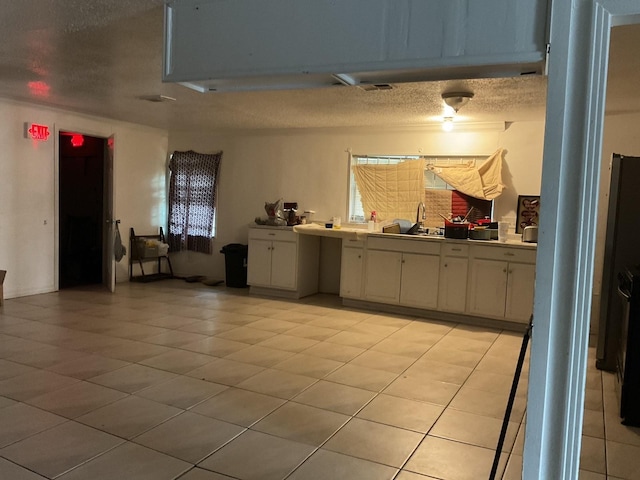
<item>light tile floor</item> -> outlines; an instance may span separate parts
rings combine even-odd
[[[318,295],[297,302],[249,296],[246,289],[228,289],[169,280],[146,284],[121,284],[114,295],[92,289],[78,289],[8,300],[0,310],[0,479],[70,479],[293,480],[383,480],[475,480],[489,477],[522,336],[516,333],[343,308],[336,296]],[[640,479],[640,430],[619,425],[613,376],[596,370],[591,357],[588,372],[580,479]],[[527,378],[526,363],[501,456],[498,479],[519,479],[522,463]]]

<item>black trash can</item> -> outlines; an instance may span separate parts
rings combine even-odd
[[[247,267],[248,245],[238,244],[227,244],[219,251],[225,255],[225,268],[226,284],[228,287],[241,288],[247,287]]]

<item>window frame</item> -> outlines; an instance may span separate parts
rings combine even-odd
[[[425,159],[427,165],[443,166],[466,163],[471,160],[475,161],[476,166],[480,166],[490,155],[421,155],[423,154],[387,155],[357,154],[349,153],[348,163],[347,186],[347,204],[346,209],[348,222],[354,224],[364,224],[369,220],[363,211],[361,217],[356,217],[357,209],[354,211],[353,207],[360,201],[360,205],[359,210],[362,211],[360,197],[355,180],[352,167],[356,164],[397,164],[406,161]],[[449,190],[454,191],[453,187],[442,180],[429,170],[425,168],[425,189]],[[362,162],[354,163],[354,159],[359,160],[367,160]],[[431,181],[431,185],[427,184]]]
[[[222,151],[212,154],[204,154],[190,151],[173,151],[169,158],[168,167],[169,175],[168,182],[169,186],[167,228],[169,242],[172,251],[193,251],[203,253],[212,253],[212,242],[216,235],[217,225],[218,191]],[[176,159],[177,154],[184,156]],[[207,228],[210,220],[211,228]]]

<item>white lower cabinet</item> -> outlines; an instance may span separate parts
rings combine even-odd
[[[319,238],[306,236],[302,238],[291,230],[263,229],[252,228],[249,233],[247,283],[252,287],[289,291],[296,297],[317,293]]]
[[[496,317],[504,317],[505,311],[508,263],[500,261],[481,259],[473,259],[471,265],[471,274],[469,304],[469,313],[477,315]]]
[[[455,240],[414,238],[402,236],[374,235],[342,238],[340,273],[340,296],[349,299],[466,315],[527,324],[533,308],[536,250],[530,247],[491,243]],[[300,234],[285,229],[251,228],[249,232],[248,282],[253,293],[299,298],[319,291],[319,236]]]
[[[297,245],[293,242],[273,241],[271,248],[271,282],[270,286],[275,288],[294,289],[297,287]]]
[[[247,283],[250,285],[267,286],[271,286],[272,253],[273,240],[254,239],[250,238],[249,243],[247,274]]]
[[[505,318],[523,322],[528,322],[532,313],[534,297],[535,273],[535,265],[528,264],[510,263],[509,265]]]
[[[402,253],[402,263],[400,289],[400,304],[419,308],[436,309],[438,300],[439,267],[440,261],[440,257],[436,255],[425,255]]]
[[[255,239],[249,239],[248,281],[248,285],[252,285],[288,289],[296,289],[296,242]]]
[[[340,286],[340,297],[359,299],[363,297],[364,251],[364,242],[356,240],[343,240],[341,263]]]
[[[368,249],[366,257],[365,299],[386,303],[398,303],[400,298],[401,267],[402,253],[391,251],[372,250]]]
[[[468,245],[455,244],[445,244],[442,248],[442,255],[440,261],[440,272],[438,296],[438,309],[444,311],[461,313],[465,312],[466,306],[468,275]]]
[[[479,247],[472,250],[470,269],[471,276],[469,284],[468,314],[504,319],[524,323],[528,322],[532,312],[535,277],[535,251],[512,248]]]
[[[368,242],[368,247],[366,255],[365,280],[365,296],[367,300],[419,308],[437,309],[439,274],[439,262],[440,244],[418,240],[406,240],[371,238]]]

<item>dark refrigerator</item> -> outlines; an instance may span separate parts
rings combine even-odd
[[[640,265],[640,158],[613,154],[611,166],[611,177],[603,269],[596,365],[599,369],[615,372],[617,368],[617,359],[621,343],[622,323],[626,313],[618,293],[619,275],[629,267]]]

